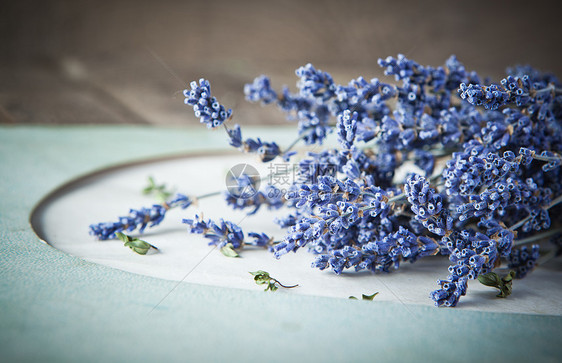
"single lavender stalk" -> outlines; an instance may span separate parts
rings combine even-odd
[[[247,240],[241,227],[231,221],[227,221],[221,218],[217,223],[211,219],[205,220],[197,215],[192,219],[183,219],[182,222],[188,226],[188,231],[193,234],[202,234],[205,238],[210,239],[208,245],[217,246],[224,255],[228,257],[239,257],[238,252],[246,246],[251,246],[269,248],[275,244],[274,239],[263,233],[249,232],[247,236],[254,240]]]
[[[196,117],[200,118],[200,122],[206,124],[208,128],[216,128],[222,125],[227,133],[231,145],[250,153],[257,153],[263,162],[268,162],[281,155],[287,160],[291,155],[289,150],[303,137],[300,137],[288,148],[284,151],[274,142],[264,142],[259,138],[242,140],[240,126],[236,124],[233,129],[229,129],[224,123],[232,118],[232,110],[224,107],[211,93],[211,86],[208,80],[201,78],[198,85],[195,81],[190,83],[191,89],[184,90],[185,104],[192,106]]]
[[[90,234],[100,240],[115,239],[118,232],[131,232],[137,229],[141,233],[148,227],[154,227],[162,222],[168,210],[179,207],[184,209],[190,206],[193,201],[190,197],[182,194],[176,194],[173,198],[162,204],[155,204],[151,207],[138,209],[130,209],[128,216],[119,217],[118,222],[106,222],[89,225]]]

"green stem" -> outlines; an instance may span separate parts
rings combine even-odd
[[[552,236],[562,232],[562,227],[557,228],[543,233],[538,234],[525,238],[516,240],[514,244],[514,246],[518,246],[544,239],[545,239]]]
[[[297,284],[298,285],[294,285],[288,286],[284,285],[277,280],[277,279],[270,277],[270,279],[277,283],[279,285],[284,288],[292,288],[300,286]]]
[[[196,195],[196,199],[204,199],[210,197],[216,196],[221,194],[223,192],[221,191],[216,191],[214,192],[208,193],[197,196]]]

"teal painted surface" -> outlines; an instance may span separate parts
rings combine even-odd
[[[256,292],[165,281],[133,274],[86,262],[67,255],[39,242],[29,226],[29,213],[38,200],[63,182],[96,169],[122,162],[192,150],[215,149],[225,144],[223,133],[201,130],[136,127],[0,127],[0,361],[19,361],[248,361],[440,361],[559,361],[562,357],[562,347],[559,343],[562,321],[561,317],[512,314],[486,313],[396,304],[345,300],[291,295],[287,292],[265,293],[256,287]],[[290,132],[281,129],[276,135],[290,142]]]

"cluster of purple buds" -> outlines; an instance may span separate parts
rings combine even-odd
[[[188,225],[188,232],[195,234],[200,234],[209,240],[209,245],[216,246],[220,249],[229,245],[235,250],[239,250],[247,246],[262,247],[271,249],[274,243],[273,238],[264,233],[249,232],[248,236],[251,240],[245,239],[244,233],[240,226],[230,221],[226,221],[221,218],[217,223],[211,219],[205,220],[197,215],[192,219],[183,219],[182,223]]]
[[[461,82],[459,93],[461,98],[474,105],[478,106],[482,105],[486,109],[495,110],[509,102],[511,97],[510,93],[503,88],[502,86],[493,84],[489,86],[483,86],[476,84],[471,84],[467,85]]]
[[[259,138],[254,139],[250,138],[243,140],[240,126],[236,123],[232,129],[227,129],[227,134],[229,138],[229,142],[231,146],[241,149],[245,152],[258,154],[262,162],[268,162],[274,159],[282,153],[280,147],[274,142],[264,142]]]
[[[138,229],[141,234],[147,227],[152,227],[161,223],[165,217],[167,210],[178,207],[184,209],[188,207],[192,204],[192,200],[188,196],[181,194],[176,194],[172,199],[162,204],[156,204],[148,208],[144,207],[140,209],[130,209],[128,216],[119,217],[118,221],[114,222],[104,222],[90,225],[90,234],[101,240],[113,239],[116,238],[116,233],[121,232],[131,232]]]
[[[404,185],[404,191],[411,205],[411,209],[414,213],[416,217],[429,231],[438,235],[442,236],[452,229],[453,220],[445,207],[442,195],[438,193],[432,188],[425,178],[416,174],[412,174],[408,179]]]
[[[264,163],[281,156],[286,160],[295,153],[290,151],[297,142],[321,145],[332,132],[336,134],[339,146],[310,151],[298,164],[296,179],[285,194],[272,186],[243,197],[227,193],[226,201],[233,209],[250,209],[253,215],[263,206],[274,209],[284,206],[292,210],[288,216],[276,221],[287,232],[283,240],[275,242],[267,234],[251,232],[247,242],[239,226],[221,219],[218,223],[197,218],[184,220],[192,233],[199,233],[221,248],[229,244],[236,250],[248,245],[270,248],[276,258],[306,246],[316,257],[312,266],[323,270],[329,268],[338,274],[348,269],[388,272],[404,261],[414,262],[423,257],[438,254],[448,255],[451,262],[447,278],[438,281],[438,289],[429,294],[437,306],[455,306],[467,291],[468,282],[492,271],[506,261],[517,277],[523,277],[536,266],[539,256],[538,247],[518,246],[536,240],[540,242],[562,230],[562,127],[562,95],[561,84],[554,76],[526,67],[514,67],[499,84],[482,81],[475,72],[471,72],[453,55],[440,67],[424,66],[400,54],[377,61],[386,74],[394,77],[398,84],[387,84],[375,78],[368,81],[361,76],[344,85],[337,84],[331,75],[308,64],[297,69],[297,91],[293,93],[287,86],[280,91],[274,90],[268,77],[262,75],[243,88],[248,101],[279,107],[290,120],[298,120],[298,139],[285,150],[275,143],[255,138],[244,139],[239,125],[224,125],[230,145],[245,152],[256,153]],[[210,128],[218,127],[231,118],[231,113],[212,96],[209,82],[201,79],[184,92],[187,104],[192,106],[197,117]],[[166,212],[174,203],[131,211],[128,217],[120,217],[119,222],[91,225],[91,233],[102,239],[113,238],[118,231],[140,230],[160,223]],[[413,165],[419,166],[424,176],[403,173]],[[253,181],[241,175],[240,188],[252,185]],[[186,199],[174,202],[186,206],[192,202]]]
[[[206,238],[210,240],[208,245],[214,245],[221,248],[230,243],[234,249],[238,249],[242,247],[244,240],[244,234],[241,228],[237,225],[231,222],[220,219],[218,223],[210,219],[206,221],[196,215],[194,219],[183,219],[182,223],[188,225],[188,232],[196,234],[201,234]]]
[[[271,88],[270,79],[263,75],[254,80],[252,84],[246,84],[244,88],[244,92],[248,101],[253,102],[260,102],[264,105],[269,104],[275,102],[278,98],[277,93]]]
[[[336,86],[330,74],[327,73],[320,70],[316,70],[311,63],[297,69],[296,74],[300,79],[298,83],[298,87],[302,96],[307,97],[311,97],[323,102],[333,97],[335,93]]]
[[[196,117],[200,118],[200,122],[206,124],[208,128],[215,128],[220,126],[232,116],[232,109],[227,109],[217,101],[217,99],[211,95],[211,87],[209,81],[202,78],[199,81],[199,85],[194,80],[190,85],[191,89],[185,89],[183,93],[185,97],[185,104],[192,106]]]
[[[533,270],[540,256],[539,251],[539,245],[534,244],[529,248],[525,246],[518,249],[514,249],[509,257],[509,262],[508,267],[515,270],[516,276],[518,278],[524,278],[527,274],[529,272]]]

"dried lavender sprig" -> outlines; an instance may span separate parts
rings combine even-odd
[[[232,116],[232,109],[227,109],[222,105],[221,105],[216,98],[211,95],[211,86],[208,80],[201,78],[198,85],[196,81],[190,82],[190,89],[185,89],[183,93],[185,97],[185,104],[192,106],[196,117],[200,118],[200,122],[206,124],[208,128],[215,128],[220,126]]]
[[[502,85],[493,84],[486,86],[482,86],[478,84],[471,84],[467,85],[461,82],[459,89],[459,96],[475,106],[482,105],[487,109],[494,110],[511,103],[515,103],[519,106],[524,106],[534,102],[537,98],[542,101],[545,97],[552,96],[556,93],[560,93],[562,91],[556,88],[554,84],[550,84],[539,89],[535,86],[541,86],[541,84],[535,85],[530,82],[528,76],[518,77],[509,76],[501,81]]]
[[[274,142],[264,142],[259,139],[248,139],[242,142],[240,129],[237,124],[232,131],[226,127],[225,122],[232,118],[232,110],[224,107],[211,93],[211,86],[208,80],[201,78],[198,83],[194,81],[190,83],[190,89],[184,89],[185,104],[192,106],[196,117],[200,118],[200,122],[206,124],[208,128],[216,128],[223,125],[230,139],[230,144],[235,147],[243,147],[247,152],[258,153],[264,162],[272,160],[281,153],[279,146]]]
[[[206,238],[210,240],[209,245],[217,246],[220,249],[229,248],[237,252],[244,248],[244,246],[251,246],[269,248],[276,243],[273,238],[264,233],[249,232],[248,236],[254,240],[246,240],[244,233],[241,227],[233,222],[221,219],[217,222],[210,219],[206,220],[197,215],[192,219],[183,219],[182,222],[188,226],[188,231],[193,234],[201,234]]]
[[[128,216],[119,217],[118,222],[106,222],[89,225],[90,234],[100,240],[115,239],[118,232],[130,232],[138,229],[141,234],[147,227],[153,227],[159,224],[163,221],[168,210],[179,207],[183,209],[187,208],[193,203],[193,199],[183,194],[177,194],[172,198],[163,204],[155,204],[151,207],[138,209],[130,209]],[[199,199],[206,197],[200,196]]]
[[[280,156],[285,160],[288,161],[291,156],[295,154],[290,151],[305,137],[301,136],[297,137],[287,148],[281,149],[277,143],[273,142],[265,142],[258,138],[254,139],[250,138],[243,140],[240,126],[236,123],[232,128],[228,128],[225,124],[224,127],[229,139],[229,143],[230,145],[239,149],[244,152],[258,154],[262,162],[269,162]]]
[[[292,145],[284,151],[274,142],[264,142],[259,138],[255,139],[249,138],[242,141],[241,131],[239,125],[234,125],[233,129],[229,129],[224,123],[232,118],[232,110],[224,107],[211,93],[211,86],[208,80],[201,78],[198,85],[195,81],[190,83],[191,90],[184,90],[185,104],[192,106],[196,116],[200,118],[201,123],[205,123],[208,128],[216,128],[223,125],[229,137],[229,141],[232,146],[243,149],[246,152],[258,154],[263,162],[267,162],[272,160],[281,155],[285,158],[291,157],[290,151],[294,145]],[[298,137],[295,143],[304,138],[305,137]]]

